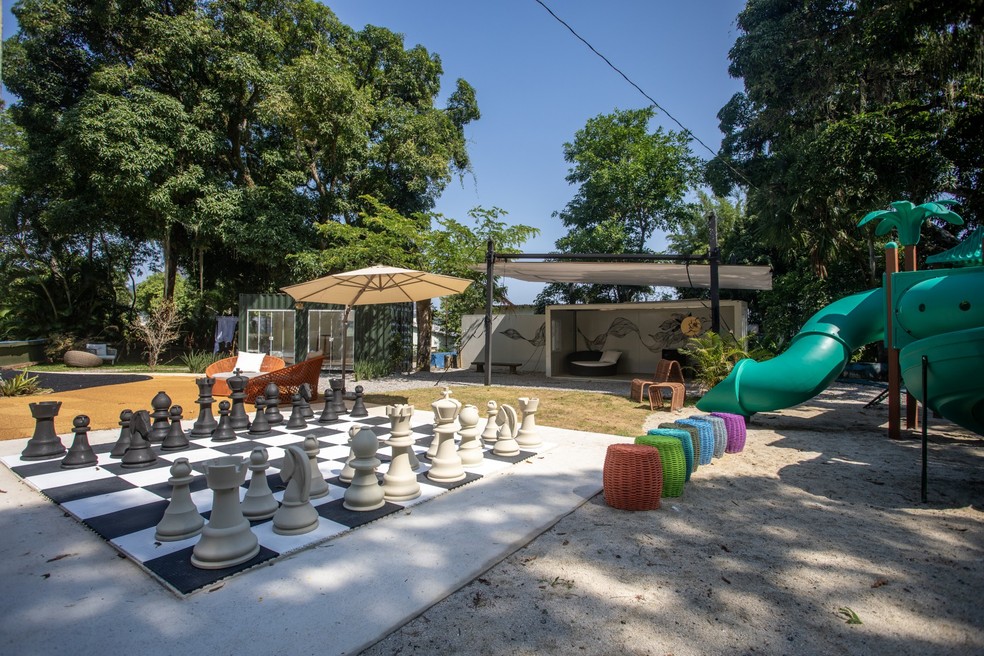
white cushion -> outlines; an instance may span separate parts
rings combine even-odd
[[[604,351],[599,361],[605,363],[615,363],[619,358],[622,352],[614,350],[608,350]]]
[[[602,361],[574,361],[570,364],[586,367],[594,367],[598,368],[610,366],[613,363]]]
[[[239,369],[244,372],[259,372],[266,354],[262,353],[257,353],[239,352],[236,362],[232,370]]]

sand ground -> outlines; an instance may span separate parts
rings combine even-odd
[[[816,399],[799,407],[753,417],[745,450],[699,468],[680,498],[664,499],[661,511],[634,512],[611,509],[599,494],[522,549],[365,652],[366,656],[393,654],[646,654],[683,656],[699,654],[984,654],[984,438],[931,418],[928,503],[920,502],[920,441],[916,436],[893,442],[886,437],[886,406],[862,409],[875,392],[852,385],[836,385]],[[853,610],[861,624],[849,624],[843,608]]]

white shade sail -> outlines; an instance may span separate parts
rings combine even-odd
[[[495,274],[524,281],[547,283],[551,282],[676,287],[710,288],[710,265],[625,262],[524,262],[506,261],[495,263]],[[718,267],[719,287],[724,289],[772,290],[772,272],[769,266],[721,265]],[[485,264],[471,266],[472,270],[485,272]]]

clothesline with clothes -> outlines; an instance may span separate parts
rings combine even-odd
[[[216,326],[213,353],[218,353],[223,344],[231,344],[234,342],[239,319],[235,316],[218,316],[216,320]]]

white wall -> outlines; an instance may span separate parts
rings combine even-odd
[[[522,363],[521,372],[535,371],[540,372],[545,371],[545,315],[493,314],[492,347],[492,362]],[[459,361],[461,367],[470,367],[472,362],[485,360],[484,348],[485,344],[484,315],[464,315],[462,321],[461,355]]]

